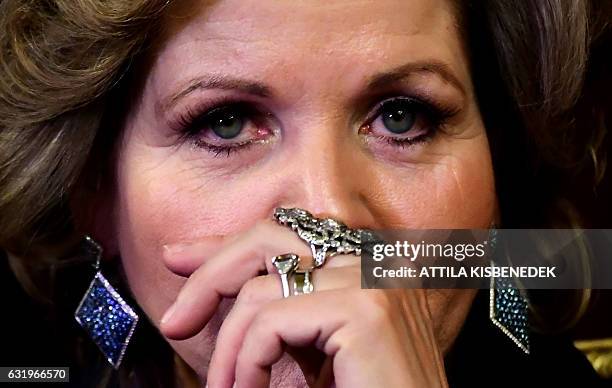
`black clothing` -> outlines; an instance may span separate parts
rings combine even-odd
[[[612,383],[603,381],[596,373],[584,355],[574,347],[570,338],[563,336],[547,336],[530,332],[530,355],[525,354],[498,328],[488,319],[489,303],[489,290],[480,290],[477,296],[463,328],[452,348],[445,358],[446,373],[451,388],[474,387],[576,387],[585,388],[612,387]]]

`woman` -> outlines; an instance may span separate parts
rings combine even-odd
[[[88,234],[103,247],[102,270],[120,268],[116,286],[136,301],[144,330],[159,331],[178,357],[159,356],[158,372],[138,369],[150,343],[127,349],[124,367],[137,373],[124,375],[127,384],[153,380],[185,385],[193,379],[212,387],[288,386],[386,387],[459,385],[443,362],[457,352],[457,339],[475,299],[476,290],[361,290],[358,257],[349,254],[335,256],[314,272],[314,293],[282,299],[279,279],[270,257],[293,252],[305,262],[314,255],[292,231],[271,218],[275,207],[300,207],[319,217],[330,217],[354,228],[488,228],[492,223],[507,227],[559,225],[564,219],[554,207],[568,194],[561,190],[569,165],[599,171],[603,127],[596,117],[602,110],[588,89],[599,64],[586,61],[604,31],[585,1],[464,4],[445,0],[369,1],[350,3],[259,1],[31,1],[5,0],[0,6],[2,33],[0,218],[2,225],[0,245],[11,255],[12,266],[25,273],[30,264],[57,256],[78,237]],[[593,377],[579,360],[567,374]],[[534,361],[512,352],[509,368]],[[483,375],[472,376],[471,384],[484,384]],[[181,373],[172,364],[187,363]]]

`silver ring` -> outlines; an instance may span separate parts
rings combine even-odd
[[[298,234],[298,236],[310,246],[315,264],[315,268],[322,266],[328,257],[332,257],[338,254],[353,254],[357,256],[361,256],[361,235],[366,231],[359,229],[351,229],[341,222],[330,218],[319,219],[315,217],[307,211],[299,208],[279,208],[275,208],[274,215],[275,220],[281,225],[289,227]]]
[[[300,260],[298,255],[291,253],[276,256],[272,258],[272,263],[277,270],[279,274],[281,279],[282,291],[283,298],[286,298],[290,296],[290,292],[289,283],[288,277],[296,270]]]
[[[312,293],[314,290],[314,285],[312,281],[312,275],[313,269],[306,269],[304,270],[295,270],[292,274],[293,295],[295,296]]]

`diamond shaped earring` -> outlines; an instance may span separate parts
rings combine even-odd
[[[135,312],[124,300],[101,273],[100,266],[102,251],[101,246],[87,235],[84,242],[88,245],[87,253],[95,257],[95,263],[96,273],[88,289],[75,312],[75,318],[96,344],[109,362],[115,369],[119,368],[139,318]]]
[[[490,296],[489,317],[493,324],[496,326],[507,336],[526,354],[530,353],[529,329],[528,320],[528,303],[526,299],[518,288],[514,287],[508,279],[491,280]]]
[[[502,278],[499,279],[491,278],[491,283],[489,297],[489,318],[493,324],[512,340],[519,349],[528,354],[530,353],[529,326],[529,320],[528,316],[529,308],[528,301],[526,297],[515,285],[512,279]],[[489,237],[494,254],[498,247],[498,232],[493,226],[490,230]]]

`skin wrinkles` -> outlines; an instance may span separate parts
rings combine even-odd
[[[114,194],[115,240],[102,243],[116,247],[134,296],[151,321],[157,324],[185,283],[185,278],[168,271],[162,260],[164,245],[198,240],[211,236],[231,236],[248,230],[261,220],[268,219],[276,206],[298,206],[323,216],[334,216],[355,227],[384,228],[487,228],[495,213],[496,203],[489,145],[474,97],[467,59],[447,1],[365,0],[342,6],[321,1],[291,2],[266,0],[257,2],[224,0],[209,6],[198,1],[172,6],[163,34],[143,71],[145,78],[136,104],[130,107],[116,164],[117,184]],[[279,126],[269,142],[227,157],[216,157],[187,143],[180,143],[165,119],[184,109],[202,105],[222,96],[234,97],[259,104],[273,115]],[[425,94],[444,105],[460,109],[433,140],[400,150],[362,140],[356,133],[361,119],[374,107],[380,92],[404,95]],[[432,292],[428,301],[438,341],[443,350],[450,346],[470,305],[473,291]],[[202,332],[185,341],[169,341],[172,346],[200,375],[204,377],[219,326],[231,303],[220,309]],[[210,74],[264,84],[268,91],[252,98],[243,91],[194,88],[170,108],[164,102]],[[435,75],[441,68],[422,70],[388,84],[380,91],[367,90],[366,84],[379,75],[410,63],[433,63],[444,64],[457,82]],[[284,362],[281,367],[288,373],[295,365]]]

